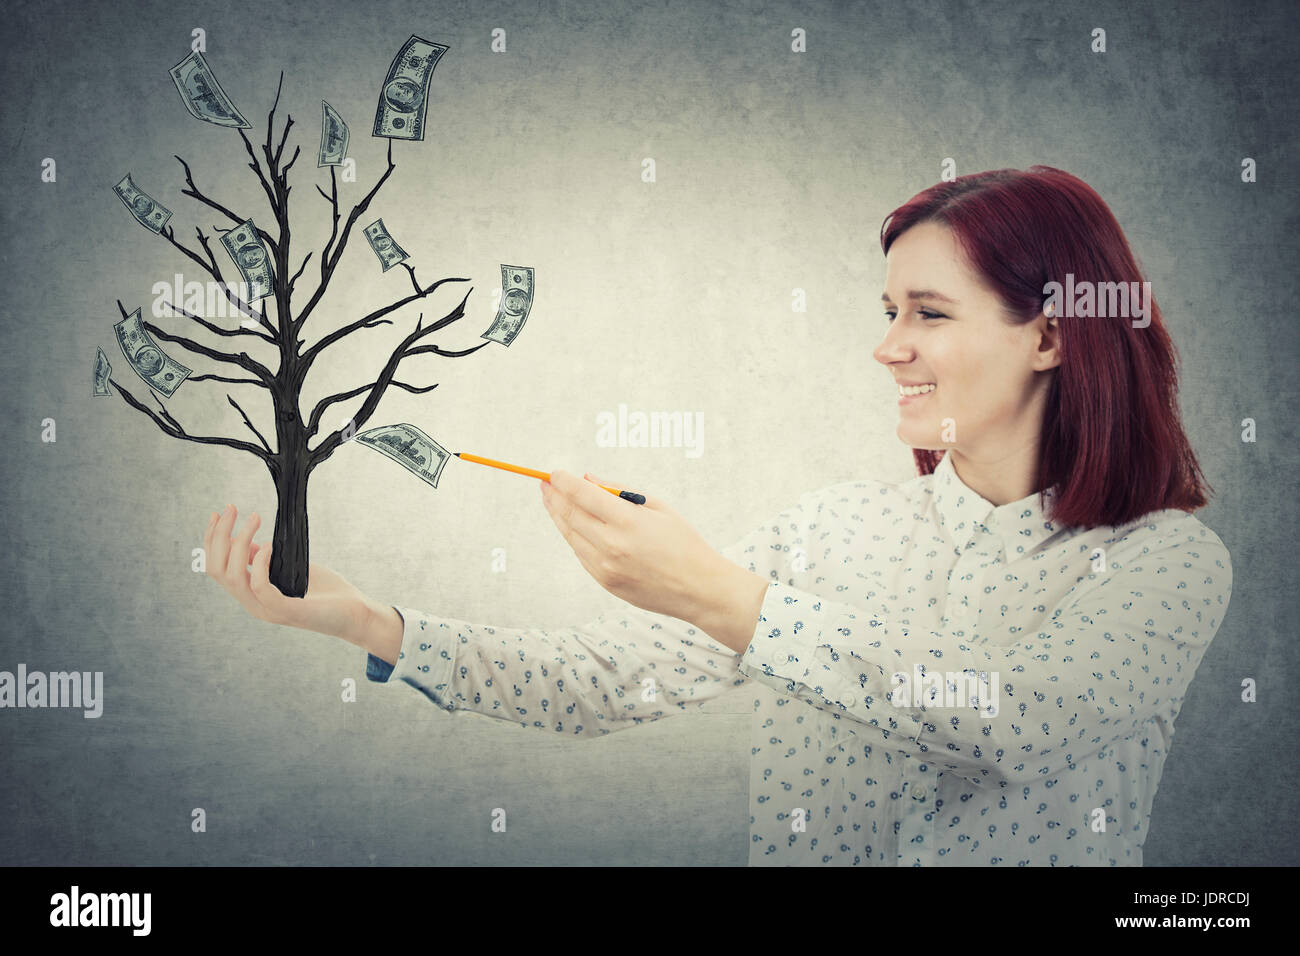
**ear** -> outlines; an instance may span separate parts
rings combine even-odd
[[[1033,320],[1035,348],[1033,359],[1033,368],[1037,371],[1045,371],[1059,366],[1062,359],[1060,325],[1053,306],[1050,302],[1041,313]]]

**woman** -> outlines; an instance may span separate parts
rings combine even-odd
[[[904,483],[845,482],[812,493],[728,548],[716,552],[670,506],[651,496],[639,507],[600,490],[603,479],[557,471],[540,487],[544,505],[588,573],[631,606],[579,629],[492,628],[374,602],[324,567],[311,565],[306,598],[287,599],[268,582],[269,546],[252,544],[256,514],[232,537],[235,509],[211,518],[206,537],[208,568],[257,618],[339,636],[367,650],[370,680],[407,682],[449,712],[468,710],[572,736],[595,737],[695,706],[741,684],[753,695],[750,862],[789,864],[1140,865],[1152,803],[1184,693],[1228,606],[1232,580],[1229,554],[1218,537],[1189,513],[1206,504],[1198,465],[1177,416],[1175,354],[1157,306],[1141,302],[1142,275],[1112,214],[1090,186],[1060,170],[1040,166],[970,175],[927,189],[885,219],[887,329],[874,354],[900,385],[898,437],[912,448],[920,475]],[[1117,282],[1136,295],[1120,303]]]

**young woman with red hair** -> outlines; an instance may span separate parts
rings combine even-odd
[[[638,507],[599,488],[620,483],[556,470],[540,487],[545,506],[587,572],[630,606],[580,628],[509,628],[474,624],[372,600],[326,568],[312,564],[305,598],[285,598],[268,581],[269,546],[252,544],[256,515],[233,538],[234,508],[210,518],[207,570],[260,619],[336,635],[367,650],[370,680],[407,683],[453,714],[471,711],[573,737],[596,737],[695,707],[740,684],[752,695],[749,862],[824,865],[1140,865],[1152,804],[1185,691],[1228,606],[1232,578],[1229,554],[1218,537],[1189,513],[1206,503],[1198,466],[1177,415],[1175,353],[1155,303],[1138,304],[1141,319],[1074,308],[1144,281],[1117,222],[1099,196],[1081,180],[1054,168],[978,173],[931,187],[889,215],[881,232],[888,269],[883,299],[888,326],[874,354],[899,384],[899,438],[913,449],[919,475],[905,482],[850,481],[814,492],[718,552],[667,504],[651,495]],[[1049,290],[1086,290],[1076,303]]]

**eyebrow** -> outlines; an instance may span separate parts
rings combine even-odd
[[[911,300],[933,299],[956,305],[960,302],[934,290],[923,289],[919,290],[909,290],[906,297]],[[881,300],[884,302],[891,302],[887,293],[882,293]]]

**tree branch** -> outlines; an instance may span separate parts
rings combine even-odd
[[[207,263],[196,253],[175,239],[174,229],[168,226],[163,228],[161,234],[176,248],[206,271],[220,287],[228,300],[236,307],[251,318],[255,318],[271,334],[270,341],[277,342],[277,331],[262,314],[240,299],[226,283],[208,242],[207,238],[196,226],[196,234],[208,258]]]
[[[225,282],[219,266],[208,242],[208,238],[196,226],[196,234],[200,243],[208,257],[211,267],[210,271],[223,290],[228,300],[234,304],[242,311],[251,318],[255,318],[261,326],[271,333],[270,341],[278,343],[278,329],[271,324],[261,309],[253,309],[251,305],[244,302],[235,295],[229,284]]]
[[[448,357],[462,357],[470,354],[492,343],[493,340],[488,340],[464,350],[454,351],[443,350],[434,345],[430,344],[409,349],[404,353],[404,357],[425,353],[430,353]]]
[[[256,174],[269,202],[274,217],[279,221],[279,210],[277,201],[269,183],[264,175],[260,164],[248,138],[241,127],[238,131],[246,147],[247,152],[252,161],[248,165]],[[278,247],[275,248],[278,254]]]
[[[301,275],[304,270],[306,265],[312,254],[310,250],[305,257],[301,266],[290,280],[287,287],[289,292],[292,293],[297,280]]]
[[[194,382],[205,380],[223,381],[229,383],[238,383],[258,385],[264,384],[256,379],[247,379],[233,378],[210,373],[205,373],[200,375],[187,377],[187,381]]]
[[[423,313],[418,317],[416,327],[392,352],[365,402],[352,418],[355,428],[360,429],[370,418],[391,381],[398,365],[408,354],[408,348],[418,340],[448,325],[464,316],[465,303],[472,292],[472,287],[454,310],[429,327],[421,327]],[[324,439],[310,454],[308,466],[309,471],[328,458],[342,442],[342,431],[336,430]]]
[[[266,387],[271,388],[275,376],[264,366],[254,360],[245,353],[231,354],[222,352],[209,348],[182,336],[172,335],[147,322],[142,322],[143,327],[162,340],[176,343],[193,352],[216,360],[235,364],[256,375]],[[117,300],[123,319],[128,317],[121,300]]]
[[[375,387],[376,383],[369,383],[345,392],[338,393],[321,400],[313,410],[310,417],[306,434],[308,438],[315,434],[325,410],[331,404],[346,400]],[[418,394],[431,391],[438,386],[438,383],[422,388],[394,380],[390,384]]]
[[[113,385],[117,392],[128,404],[149,416],[165,434],[175,438],[206,444],[218,444],[250,452],[264,461],[270,466],[274,465],[272,458],[265,450],[251,443],[222,437],[194,436],[187,434],[175,419],[171,416],[157,399],[164,417],[160,419],[158,415],[134,398],[111,377],[107,380]]]
[[[280,170],[280,176],[282,184],[285,184],[285,191],[286,195],[291,187],[287,187],[287,175],[289,170],[297,159],[300,152],[300,146],[296,146],[294,155]],[[289,117],[290,125],[293,118]],[[286,125],[286,133],[288,128]]]
[[[259,439],[268,454],[274,454],[266,440],[258,430],[253,425],[244,411],[228,393],[227,397],[230,404],[238,410],[243,418],[246,425]]]
[[[454,281],[465,282],[470,280],[465,278],[454,277],[438,280],[422,291],[416,282],[416,292],[396,302],[378,309],[355,321],[328,334],[302,354],[300,365],[304,373],[311,365],[322,350],[334,342],[361,328],[384,323],[374,321],[419,298],[425,297],[433,292],[443,283]],[[414,270],[410,271],[414,282]]]
[[[395,169],[395,165],[392,161],[392,139],[388,138],[387,168],[366,196],[354,206],[341,233],[338,233],[338,246],[332,246],[337,229],[332,232],[330,242],[322,256],[322,278],[320,284],[293,325],[293,335],[296,336],[310,314],[323,296],[345,247],[353,225],[366,210],[374,197]],[[337,227],[337,206],[335,202],[335,226]],[[334,181],[334,167],[331,166],[332,184]]]
[[[185,170],[186,180],[191,189],[181,191],[182,195],[192,196],[201,202],[222,213],[238,225],[246,221],[246,217],[241,217],[224,206],[201,193],[194,184],[189,165],[179,156],[174,154]],[[273,251],[277,248],[277,242],[264,230],[258,228],[257,232]]]
[[[181,307],[176,306],[170,302],[164,301],[163,304],[197,322],[215,334],[224,336],[250,335],[274,344],[276,340],[257,331],[242,326],[238,329],[230,330],[213,325],[202,318]]]

